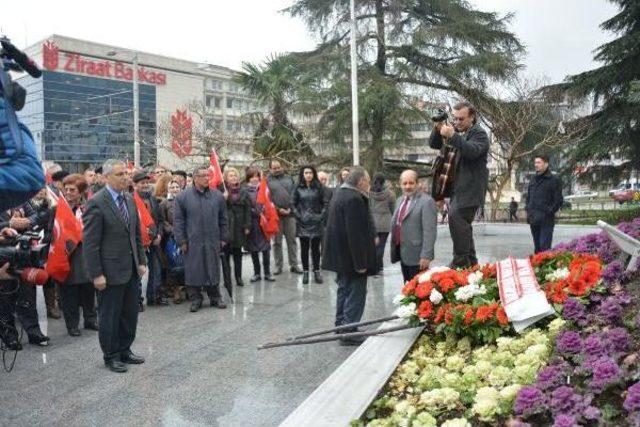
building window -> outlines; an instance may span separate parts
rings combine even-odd
[[[232,132],[234,130],[234,126],[235,126],[234,122],[229,120],[229,121],[226,122],[226,131],[228,132]]]
[[[214,97],[212,96],[206,96],[206,106],[209,107],[213,107],[214,101]]]
[[[233,103],[234,99],[232,98],[227,98],[226,103],[226,108],[228,109],[232,109],[233,107]]]
[[[215,97],[214,100],[214,104],[215,108],[221,108],[222,98],[219,97]]]

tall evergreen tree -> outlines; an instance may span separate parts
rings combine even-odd
[[[361,134],[371,142],[364,147],[363,164],[373,172],[381,167],[385,147],[402,145],[408,140],[410,122],[418,120],[420,113],[415,102],[416,96],[424,96],[426,91],[444,91],[457,93],[464,97],[483,92],[492,81],[504,79],[518,69],[518,55],[524,51],[516,36],[506,29],[511,15],[500,17],[495,13],[478,11],[464,0],[356,0],[360,118]],[[314,51],[300,55],[310,73],[316,73],[318,81],[313,87],[313,95],[320,103],[322,129],[340,145],[350,133],[349,121],[351,106],[349,94],[349,39],[350,35],[349,0],[299,0],[285,11],[293,16],[303,18],[312,32],[320,37],[321,43]]]
[[[592,70],[568,77],[566,83],[556,86],[565,92],[579,97],[594,96],[595,112],[582,120],[592,124],[585,140],[576,147],[576,153],[582,160],[590,160],[594,158],[609,158],[612,152],[628,159],[635,170],[640,170],[640,105],[637,87],[640,83],[640,3],[636,0],[609,0],[618,4],[620,8],[618,13],[601,24],[601,28],[616,34],[617,38],[601,46],[596,50],[594,59],[604,65]]]

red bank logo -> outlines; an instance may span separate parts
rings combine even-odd
[[[133,68],[127,64],[118,61],[98,60],[93,60],[76,53],[64,52],[62,71],[100,77],[114,78],[120,80],[133,81]],[[53,71],[58,70],[61,64],[59,50],[58,46],[53,41],[48,41],[43,44],[43,66],[48,70]],[[159,85],[166,85],[166,74],[159,72],[149,70],[142,66],[138,66],[137,75],[139,83]]]
[[[43,44],[43,66],[48,70],[52,71],[58,69],[59,59],[59,51],[58,47],[53,41],[48,41]]]
[[[192,149],[192,118],[188,115],[186,110],[177,109],[175,113],[171,117],[172,150],[179,158],[183,158],[191,153]]]

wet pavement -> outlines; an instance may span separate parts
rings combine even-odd
[[[207,307],[196,313],[190,313],[188,303],[163,307],[148,307],[140,317],[137,337],[132,350],[146,358],[146,364],[131,367],[127,374],[112,373],[103,366],[96,332],[83,330],[82,337],[74,338],[67,335],[63,320],[49,320],[47,329],[52,343],[45,348],[28,345],[20,352],[13,373],[0,372],[0,426],[62,425],[66,426],[123,425],[150,426],[276,426],[349,356],[354,349],[331,343],[257,351],[257,345],[302,332],[331,327],[335,308],[336,286],[330,273],[324,272],[325,284],[302,285],[300,275],[284,273],[274,283],[260,282],[237,289],[236,301],[225,310]],[[533,251],[527,226],[499,227],[492,226],[476,237],[476,247],[481,262],[494,261],[509,255],[524,256]],[[369,281],[365,319],[388,315],[393,311],[392,298],[399,292],[402,282],[398,265],[387,265],[383,276]],[[450,260],[451,242],[445,229],[440,228],[434,265],[444,265]],[[556,233],[556,242],[590,231],[568,228]],[[248,279],[251,269],[250,257],[244,256],[244,278]]]

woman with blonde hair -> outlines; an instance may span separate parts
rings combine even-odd
[[[242,247],[246,245],[247,237],[250,231],[252,218],[251,213],[252,204],[248,192],[240,186],[240,176],[238,170],[232,167],[227,167],[224,172],[223,177],[227,191],[226,196],[227,211],[229,235],[229,241],[224,247],[222,253],[223,278],[225,287],[232,290],[231,279],[231,258],[233,258],[234,266],[234,274],[237,286],[243,286],[242,273]]]

